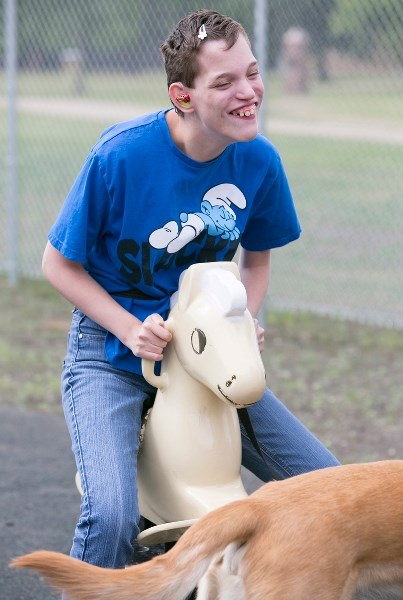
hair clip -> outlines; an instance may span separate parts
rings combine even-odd
[[[204,40],[207,36],[207,34],[206,29],[204,23],[199,29],[198,37],[200,40]]]

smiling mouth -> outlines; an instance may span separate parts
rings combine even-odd
[[[223,392],[222,388],[218,385],[217,387],[219,392],[221,393],[223,397],[227,400],[235,407],[241,408],[242,407],[250,406],[254,403],[244,404],[240,404],[235,402],[228,396]]]
[[[233,111],[230,113],[234,116],[241,117],[254,117],[256,114],[256,106],[257,105],[253,104],[252,105]]]

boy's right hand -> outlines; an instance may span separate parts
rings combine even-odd
[[[137,357],[155,361],[161,361],[163,357],[163,351],[166,346],[172,339],[172,333],[165,327],[165,323],[162,317],[158,314],[151,314],[141,324],[139,328],[135,331],[131,341],[128,346]]]

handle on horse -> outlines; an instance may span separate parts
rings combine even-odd
[[[144,377],[149,384],[162,390],[165,387],[167,379],[167,374],[157,375],[155,373],[155,361],[149,360],[143,358],[141,363],[142,367],[142,372]]]
[[[141,363],[142,367],[142,371],[143,375],[147,382],[156,387],[162,390],[167,384],[168,375],[164,373],[159,376],[155,374],[155,361],[148,360],[143,358]],[[173,334],[173,318],[169,317],[164,323],[164,327]]]

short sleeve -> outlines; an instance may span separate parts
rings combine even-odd
[[[48,237],[50,242],[64,257],[82,264],[86,263],[89,254],[101,235],[107,221],[110,205],[110,198],[103,174],[99,158],[96,154],[91,153],[85,163],[63,205],[56,221],[50,231]]]
[[[276,152],[274,161],[257,193],[245,228],[241,238],[242,247],[250,251],[260,251],[283,246],[297,239],[300,235],[301,229],[290,189],[280,156]]]

